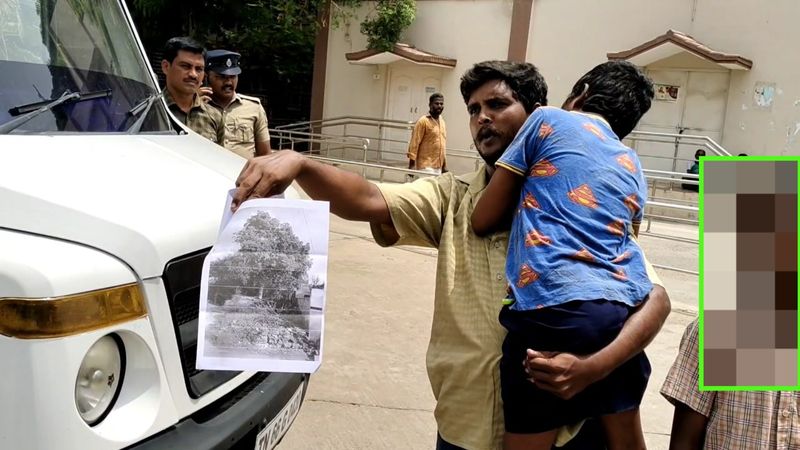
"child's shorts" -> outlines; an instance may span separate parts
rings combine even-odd
[[[643,352],[635,356],[615,370],[606,378],[588,387],[570,400],[564,400],[540,389],[528,380],[523,365],[527,350],[565,352],[577,355],[587,355],[600,350],[615,339],[633,309],[621,303],[602,300],[589,301],[575,301],[536,310],[524,311],[515,311],[506,306],[500,312],[500,322],[509,332],[504,342],[500,368],[506,432],[525,434],[545,432],[562,426],[576,423],[583,419],[632,410],[638,407],[643,397],[651,371],[650,363]]]

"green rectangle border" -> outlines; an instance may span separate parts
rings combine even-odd
[[[800,156],[708,156],[700,158],[699,171],[699,186],[698,190],[699,196],[698,206],[699,228],[699,322],[699,377],[698,382],[700,391],[800,391],[800,330],[798,334],[798,359],[797,384],[793,386],[710,386],[704,385],[704,259],[703,255],[704,243],[704,161],[711,161],[768,161],[772,162],[783,161],[794,161],[798,166],[797,188],[798,208],[798,223],[800,227]],[[800,328],[800,270],[798,270],[798,324]],[[798,239],[797,260],[800,264],[800,239]]]

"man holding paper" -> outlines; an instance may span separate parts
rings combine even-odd
[[[495,170],[494,164],[504,152],[535,107],[546,104],[547,87],[537,69],[532,64],[490,61],[477,64],[462,77],[461,89],[470,117],[470,129],[476,147],[486,163],[478,171],[460,177],[449,173],[401,185],[374,184],[357,175],[311,160],[288,150],[249,160],[239,177],[233,203],[234,209],[246,199],[266,197],[283,192],[295,179],[312,199],[330,201],[331,212],[345,219],[370,222],[375,240],[382,246],[405,244],[420,245],[439,249],[432,332],[427,357],[429,379],[437,402],[435,413],[439,434],[438,449],[502,449],[503,420],[500,402],[498,364],[505,331],[498,321],[506,286],[504,274],[508,232],[498,233],[482,238],[473,233],[470,222],[473,207]],[[603,350],[588,356],[538,354],[530,365],[538,387],[565,398],[570,398],[641,351],[657,333],[669,313],[669,299],[656,275],[650,270],[654,288],[648,301],[630,317],[619,336]],[[559,442],[568,441],[575,433],[575,427],[565,427],[560,431]]]

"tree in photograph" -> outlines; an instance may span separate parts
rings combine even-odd
[[[309,282],[307,273],[311,266],[310,245],[301,241],[294,232],[290,224],[282,222],[263,211],[255,214],[248,219],[242,229],[234,235],[234,240],[240,247],[237,253],[211,263],[210,274],[216,284],[222,286],[236,286],[245,287],[237,293],[254,297],[261,303],[270,304],[279,312],[291,312],[299,310],[295,296],[295,291]]]
[[[309,281],[309,286],[313,289],[324,289],[325,285],[325,281],[319,276],[317,275],[313,275]]]

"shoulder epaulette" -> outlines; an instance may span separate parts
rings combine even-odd
[[[238,96],[244,100],[246,100],[251,101],[256,103],[261,104],[261,100],[257,97],[245,95],[243,94],[237,93]]]

